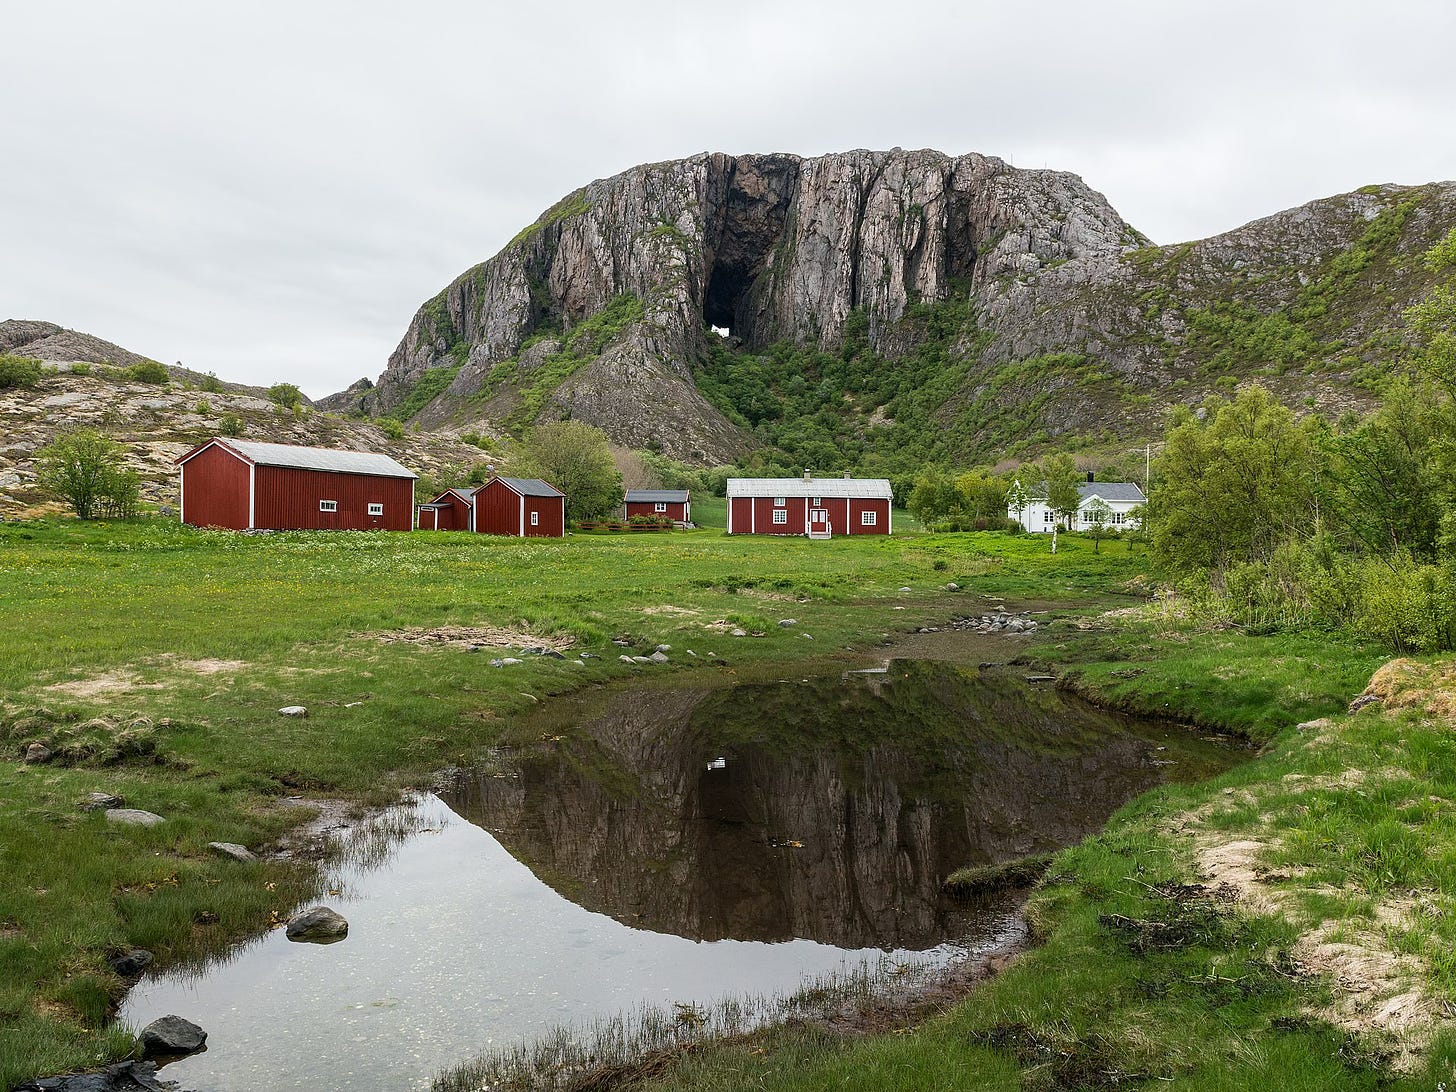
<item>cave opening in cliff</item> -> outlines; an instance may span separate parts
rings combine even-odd
[[[754,271],[752,264],[746,268],[740,263],[715,261],[708,283],[704,308],[704,322],[716,332],[721,331],[726,335],[741,325],[738,320],[738,310],[752,283]]]
[[[703,325],[752,348],[771,340],[773,331],[764,327],[768,319],[763,309],[771,288],[763,282],[772,275],[774,254],[783,241],[798,169],[797,159],[783,156],[748,156],[722,160],[718,167],[724,172],[709,184],[716,193],[709,215],[710,262],[703,299]]]

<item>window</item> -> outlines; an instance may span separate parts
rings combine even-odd
[[[862,526],[873,526],[877,525],[877,513],[874,511],[863,511],[861,514],[861,520]]]
[[[1048,509],[1043,512],[1043,520],[1044,524],[1051,524],[1054,520],[1054,515],[1050,509]]]
[[[774,507],[778,508],[782,508],[786,506],[786,498],[781,496],[774,498]]]
[[[821,506],[822,501],[821,497],[816,496],[812,498],[812,507],[817,508]]]
[[[787,525],[787,512],[782,510],[775,510],[772,515],[772,522],[776,525]]]
[[[334,500],[319,500],[319,512],[337,512],[338,508],[338,502]]]
[[[530,526],[539,526],[539,517],[540,513],[536,511],[532,511],[530,514]]]
[[[1111,522],[1115,525],[1120,525],[1124,523],[1125,518],[1125,514],[1120,512],[1114,512],[1111,516]]]
[[[367,511],[368,515],[373,516],[382,516],[384,513],[384,507],[382,503],[369,503]]]
[[[667,509],[667,504],[664,502],[656,502],[654,505],[654,511],[658,513],[666,513]]]

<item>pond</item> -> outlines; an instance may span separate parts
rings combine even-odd
[[[276,930],[198,972],[149,975],[129,994],[120,1017],[136,1029],[166,1012],[185,1016],[209,1030],[208,1049],[163,1071],[188,1088],[427,1087],[432,1074],[490,1047],[516,1044],[646,1005],[710,1005],[722,998],[792,994],[808,979],[850,975],[888,961],[938,964],[1014,942],[1021,935],[1017,891],[969,905],[945,898],[940,887],[954,869],[1053,851],[1097,830],[1120,804],[1160,781],[1200,779],[1241,759],[1239,749],[1174,726],[1118,717],[1009,675],[920,660],[891,660],[888,667],[736,685],[658,685],[596,692],[548,703],[513,734],[534,741],[450,778],[445,788],[385,817],[408,828],[383,860],[348,859],[336,869],[334,904],[351,922],[347,940],[326,946],[290,943]]]

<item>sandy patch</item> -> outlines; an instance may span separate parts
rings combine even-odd
[[[110,696],[144,690],[161,690],[167,688],[165,683],[143,683],[135,672],[128,669],[119,669],[91,678],[50,685],[45,690],[85,699]]]
[[[385,643],[408,643],[422,645],[439,645],[464,648],[470,647],[506,649],[511,648],[544,647],[562,651],[574,644],[576,638],[569,636],[542,636],[523,631],[487,626],[443,626],[424,628],[412,628],[372,635],[376,639]]]
[[[168,666],[178,670],[203,676],[208,676],[223,673],[237,673],[249,665],[243,661],[212,659],[198,659],[196,660],[170,660]]]
[[[669,605],[662,605],[641,609],[641,614],[652,616],[683,617],[694,617],[700,615],[701,611]]]

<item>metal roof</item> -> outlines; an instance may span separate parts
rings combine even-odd
[[[1078,488],[1080,499],[1085,501],[1092,497],[1098,497],[1107,502],[1121,502],[1146,503],[1146,498],[1140,487],[1135,483],[1123,482],[1094,482],[1079,483]]]
[[[564,497],[563,493],[541,479],[529,478],[514,478],[498,476],[497,479],[519,494],[529,496]]]
[[[892,489],[888,479],[816,478],[728,478],[727,497],[754,497],[771,496],[856,498],[867,499],[892,499]]]
[[[239,453],[257,465],[415,479],[417,475],[387,455],[238,440],[229,438],[218,443]]]
[[[652,503],[669,502],[667,503],[686,503],[689,498],[689,490],[659,489],[627,489],[625,495],[625,502]]]

